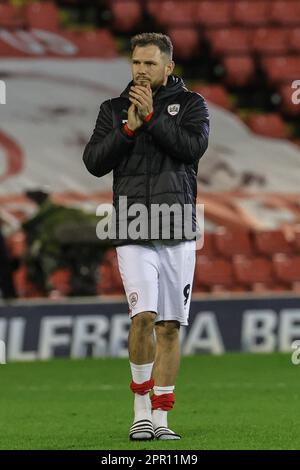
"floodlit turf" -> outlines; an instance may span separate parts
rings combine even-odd
[[[0,449],[188,449],[300,449],[299,431],[300,427],[300,366],[292,365],[290,355],[275,354],[263,355],[228,354],[223,356],[197,356],[183,358],[176,390],[177,401],[174,410],[169,413],[169,426],[184,437],[181,441],[165,442],[133,443],[128,440],[128,431],[132,421],[132,404],[133,396],[129,388],[129,368],[127,359],[54,360],[49,362],[11,363],[0,367]]]

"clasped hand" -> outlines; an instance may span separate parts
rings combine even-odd
[[[138,85],[132,86],[129,92],[131,104],[132,102],[136,107],[138,114],[142,121],[151,113],[153,112],[153,101],[152,92],[150,84],[145,85],[147,86],[142,86]]]

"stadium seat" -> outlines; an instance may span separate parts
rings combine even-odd
[[[289,31],[288,38],[288,42],[289,48],[290,50],[299,54],[300,52],[300,27],[296,28],[294,28]]]
[[[250,26],[262,26],[267,24],[269,20],[269,15],[270,3],[267,1],[261,1],[241,0],[239,1],[233,2],[233,18],[235,22],[241,25]]]
[[[118,267],[117,256],[116,251],[114,248],[107,251],[103,259],[102,263],[98,266],[99,277],[99,281],[97,287],[97,293],[107,295],[114,295],[118,294],[120,295],[124,294],[124,290]]]
[[[209,257],[213,257],[216,255],[216,251],[214,241],[214,233],[209,232],[205,232],[204,235],[204,241],[203,246],[198,252],[199,255]]]
[[[294,249],[295,253],[300,254],[300,227],[298,226],[296,226],[294,233]]]
[[[195,20],[197,23],[206,27],[220,27],[229,26],[232,21],[232,11],[233,3],[229,0],[226,1],[220,0],[217,5],[211,1],[201,1],[203,0],[195,2]]]
[[[223,59],[223,63],[225,70],[225,77],[226,83],[230,86],[236,87],[240,87],[248,85],[251,81],[255,74],[255,66],[253,60],[251,56],[237,57],[232,57],[228,56]]]
[[[282,85],[279,90],[282,102],[281,103],[281,108],[283,112],[290,116],[299,116],[300,114],[300,105],[295,104],[292,100],[292,96],[295,91],[296,90],[292,88],[290,84],[285,84],[287,85]]]
[[[257,28],[253,33],[251,40],[253,51],[261,55],[273,54],[276,55],[282,55],[287,53],[289,47],[288,44],[288,32],[286,29],[278,28]]]
[[[59,269],[52,273],[49,277],[49,284],[50,284],[52,288],[52,292],[51,297],[54,297],[54,293],[57,293],[57,295],[66,296],[70,295],[72,290],[71,283],[71,276],[72,274],[70,269],[66,268],[61,268],[63,269]]]
[[[247,119],[247,123],[249,127],[254,133],[269,137],[280,139],[286,139],[290,136],[287,128],[284,122],[279,114],[275,113],[269,113],[267,114],[253,114]]]
[[[293,257],[282,254],[278,254],[274,256],[273,261],[274,269],[277,277],[279,281],[287,284],[291,289],[299,291],[300,289],[300,256],[293,256]]]
[[[13,274],[13,278],[15,287],[16,288],[17,296],[23,298],[35,298],[46,297],[46,294],[42,291],[37,288],[33,283],[28,280],[27,275],[27,268],[25,265],[21,265]]]
[[[236,256],[233,260],[234,273],[238,282],[247,288],[256,291],[263,291],[267,289],[278,290],[278,286],[276,286],[272,263],[271,261],[266,259],[263,257],[254,257]]]
[[[296,55],[294,56],[283,56],[271,58],[264,58],[262,61],[262,67],[264,70],[271,85],[282,83],[290,83],[294,80],[299,79],[300,75],[300,57]]]
[[[212,31],[207,32],[207,37],[210,43],[213,53],[222,55],[231,54],[242,55],[244,54],[249,55],[251,48],[251,44],[250,42],[251,34],[249,31],[239,28],[228,28],[224,29],[219,29]]]
[[[98,295],[103,295],[110,294],[112,289],[112,276],[110,264],[103,262],[98,266],[98,279],[99,279],[97,283],[96,291]]]
[[[18,269],[13,272],[13,281],[17,295],[17,297],[25,297],[26,287],[26,280],[27,270],[25,266],[26,265],[21,265]]]
[[[239,254],[250,256],[253,252],[249,233],[246,231],[230,230],[220,227],[215,234],[214,238],[216,249],[220,255],[231,258],[236,255],[241,255]]]
[[[69,37],[73,40],[73,41],[78,47],[80,51],[80,57],[92,57],[109,58],[113,58],[118,55],[114,38],[109,30],[104,29],[102,30],[81,32],[77,32]]]
[[[289,242],[285,236],[284,232],[280,230],[273,230],[271,231],[256,231],[254,234],[254,242],[255,250],[260,254],[264,255],[271,256],[277,253],[282,253],[287,254],[292,252],[292,246]]]
[[[214,292],[219,291],[229,290],[233,287],[235,283],[233,275],[233,270],[232,266],[230,262],[222,258],[211,258],[204,256],[198,254],[196,259],[195,274],[195,284],[196,288],[206,287],[210,289],[209,290]]]
[[[148,0],[147,5],[147,9],[149,13],[153,16],[158,24],[164,26],[168,27],[173,26],[187,26],[195,24],[194,4],[195,5],[193,0],[182,1],[174,0],[165,0],[161,1],[155,0]]]
[[[202,95],[207,100],[213,103],[226,109],[231,110],[233,106],[231,104],[229,95],[223,85],[214,85],[198,84],[194,84],[192,88],[196,92]]]
[[[281,0],[272,2],[270,12],[270,21],[283,25],[300,25],[300,2],[296,0]]]
[[[136,0],[119,0],[111,2],[110,6],[114,21],[114,26],[117,30],[122,31],[130,31],[136,27],[142,19],[142,8],[140,3]]]
[[[11,257],[14,258],[20,258],[24,256],[26,251],[27,244],[26,243],[26,236],[24,232],[22,231],[18,231],[13,234],[7,238],[7,246]]]
[[[59,11],[55,3],[50,1],[42,2],[32,2],[27,4],[25,8],[25,16],[27,24],[31,28],[42,29],[52,31],[57,31],[59,27]]]
[[[173,42],[174,50],[175,55],[177,59],[189,59],[196,56],[199,50],[199,33],[195,28],[191,27],[181,28],[177,28],[173,27],[173,28],[168,29],[168,34]]]
[[[25,19],[22,14],[22,10],[9,3],[5,3],[1,4],[0,2],[0,28],[13,29],[20,28],[24,26],[25,24]]]
[[[300,225],[298,224],[296,224],[293,228],[293,243],[292,241],[293,248],[293,252],[298,255],[300,255]]]

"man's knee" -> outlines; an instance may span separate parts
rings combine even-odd
[[[179,336],[180,324],[178,321],[162,321],[157,323],[156,322],[155,330],[157,339],[159,340],[168,341],[173,341],[177,340]]]
[[[142,333],[151,332],[153,331],[156,314],[153,312],[142,312],[135,315],[132,319],[132,327]]]

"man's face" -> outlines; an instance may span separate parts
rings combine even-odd
[[[162,53],[156,45],[150,45],[143,47],[136,46],[132,55],[132,69],[133,81],[135,85],[145,85],[149,82],[153,91],[157,90],[162,85],[166,85],[168,76],[172,73],[174,66],[173,62],[169,60],[166,54]]]

